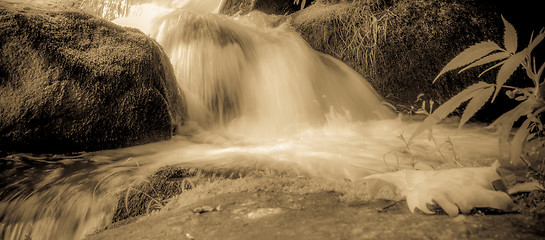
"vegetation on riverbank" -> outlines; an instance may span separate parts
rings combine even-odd
[[[439,103],[444,102],[456,93],[475,82],[474,76],[470,73],[458,75],[450,74],[445,77],[449,80],[433,85],[432,80],[439,71],[442,65],[465,47],[486,39],[495,39],[501,31],[501,19],[493,9],[486,9],[487,5],[461,1],[427,1],[402,0],[398,1],[359,1],[321,4],[317,3],[293,15],[292,23],[313,48],[342,60],[368,79],[381,95],[401,111],[410,114],[412,104],[419,94],[424,94],[423,99],[428,100],[432,99]],[[485,82],[493,79],[484,79]]]
[[[426,50],[427,44],[465,34],[468,29],[458,31],[442,26],[446,24],[457,24],[456,21],[474,21],[471,17],[467,18],[463,9],[448,10],[442,7],[449,3],[419,1],[420,5],[409,5],[409,1],[398,1],[406,5],[396,6],[406,12],[396,12],[392,2],[379,2],[369,5],[369,2],[319,1],[319,3],[292,16],[292,21],[297,24],[295,28],[302,32],[314,47],[321,46],[323,51],[336,55],[347,54],[340,58],[368,77],[373,84],[380,87],[388,100],[392,102],[411,103],[420,91],[429,91],[437,96],[437,102],[446,101],[453,94],[472,82],[457,81],[457,74],[447,74],[448,80],[436,90],[436,85],[427,86],[426,75],[435,76],[446,61],[460,50],[467,47],[462,44],[458,45],[436,46]],[[358,213],[367,216],[380,215],[370,207],[368,196],[365,192],[365,185],[361,183],[341,182],[335,185],[318,180],[254,170],[250,171],[224,169],[201,171],[193,169],[174,167],[168,167],[160,170],[143,183],[127,186],[125,191],[120,194],[116,214],[113,220],[124,223],[140,215],[151,214],[161,209],[185,209],[192,204],[220,196],[224,200],[224,194],[241,193],[240,196],[249,199],[256,196],[271,196],[260,209],[270,207],[267,204],[286,195],[298,197],[303,200],[285,200],[294,212],[306,210],[310,219],[320,218],[325,220],[328,215],[346,217],[356,209]],[[544,192],[533,191],[529,193],[513,196],[518,204],[517,211],[534,217],[535,222],[543,218]],[[198,216],[202,213],[211,212],[219,212],[235,205],[239,206],[246,203],[233,200],[227,208],[214,205],[195,208],[189,213]],[[463,221],[461,229],[470,236],[475,236],[486,231],[489,237],[497,237],[491,228],[465,228]],[[431,216],[426,218],[426,227],[443,230],[432,223],[437,220],[449,225],[450,219]],[[314,209],[299,205],[320,200],[320,196],[329,199],[333,204],[318,205]],[[380,216],[397,224],[411,214],[402,211],[402,219],[386,215]],[[480,223],[482,212],[475,212],[468,223]],[[542,225],[537,224],[526,230],[543,233]],[[471,36],[461,37],[469,42],[477,40],[484,36]],[[354,207],[335,212],[340,199],[342,206]],[[404,30],[392,29],[394,23],[409,28]],[[431,12],[418,8],[423,6],[439,8]],[[436,27],[425,25],[438,19],[442,19]],[[498,222],[507,219],[520,219],[505,214]],[[337,223],[319,225],[335,226],[331,231],[345,232],[335,228]],[[362,232],[352,231],[348,236],[361,236]],[[453,13],[465,15],[464,17],[452,19]],[[311,215],[319,207],[323,215]],[[412,215],[409,219],[423,219],[422,215]],[[420,228],[414,228],[419,234],[427,233]],[[432,236],[445,236],[443,232],[439,231]],[[379,76],[391,77],[383,82]],[[463,219],[451,220],[458,224]],[[425,100],[436,99],[427,95]],[[496,229],[501,229],[496,225],[490,225]],[[205,221],[201,226],[208,227]],[[405,111],[412,112],[408,106]],[[476,73],[469,71],[468,76]],[[383,233],[392,236],[392,232]],[[232,213],[225,210],[221,213]],[[544,146],[537,144],[538,148]]]
[[[201,173],[187,177],[187,185],[193,188],[163,202],[164,206],[138,218],[130,218],[114,224],[104,231],[91,235],[88,239],[97,239],[116,236],[127,237],[139,230],[139,237],[160,235],[167,239],[171,239],[188,234],[197,238],[207,233],[209,237],[250,236],[272,227],[278,236],[297,236],[298,239],[310,236],[333,236],[342,235],[351,239],[370,235],[398,237],[407,235],[414,237],[422,235],[449,238],[467,238],[471,239],[492,238],[529,239],[544,233],[542,226],[544,193],[537,191],[514,196],[517,211],[524,214],[501,214],[489,209],[478,209],[467,215],[454,218],[438,215],[411,214],[404,202],[371,200],[364,183],[347,181],[334,183],[312,178],[299,177],[286,174],[254,170],[245,172],[234,172],[223,169],[215,172]],[[169,167],[159,172],[183,172],[185,168]],[[142,207],[154,202],[145,196]],[[166,181],[176,181],[182,186],[183,178],[173,178]],[[311,235],[305,235],[306,228],[315,230]],[[401,227],[403,223],[418,222],[415,226],[409,225]],[[260,235],[266,239],[275,235]],[[241,228],[241,223],[250,228]],[[362,232],[355,229],[368,229]],[[125,208],[121,201],[119,207]],[[294,221],[286,225],[285,221]],[[315,228],[321,229],[318,233]]]
[[[439,104],[445,102],[461,90],[475,82],[475,73],[485,70],[488,65],[459,74],[445,74],[445,80],[438,84],[432,84],[432,80],[439,72],[442,66],[459,51],[472,44],[487,39],[498,40],[502,38],[503,25],[499,14],[492,8],[483,10],[483,5],[475,5],[468,1],[437,2],[429,1],[400,1],[317,1],[311,6],[290,16],[292,24],[315,49],[332,55],[344,61],[370,80],[375,87],[389,100],[406,109],[400,109],[408,113],[415,113],[417,108],[410,108],[410,103],[424,92],[426,96],[422,101],[436,100]],[[542,209],[544,197],[541,191],[534,191],[524,194],[518,194],[513,196],[517,204],[517,211],[539,217],[544,215]],[[534,171],[520,179],[540,178],[543,182],[543,167],[541,162],[541,166],[534,167]],[[510,98],[499,99],[501,108],[492,113],[497,115],[509,110],[500,103]],[[239,14],[254,8],[250,5],[239,5],[239,10],[234,12]],[[540,144],[537,140],[532,145],[537,151],[538,159],[544,152],[539,150]],[[494,76],[484,76],[481,81],[495,82]],[[486,120],[495,118],[488,112],[484,112]]]

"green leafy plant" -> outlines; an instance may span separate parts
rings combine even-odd
[[[479,76],[495,68],[499,68],[494,84],[479,82],[470,86],[456,95],[440,106],[426,118],[413,134],[409,141],[428,129],[431,137],[432,127],[458,108],[464,103],[469,101],[460,119],[459,127],[463,126],[467,121],[489,101],[494,102],[501,89],[506,89],[505,94],[515,101],[520,102],[516,107],[502,115],[492,123],[490,127],[497,129],[499,133],[499,142],[502,155],[500,160],[502,165],[521,166],[525,161],[521,156],[525,143],[539,132],[543,132],[543,125],[539,117],[545,110],[545,83],[543,77],[543,72],[545,68],[545,62],[537,69],[536,60],[531,54],[534,49],[545,37],[545,27],[536,36],[532,35],[527,47],[517,52],[518,43],[516,29],[502,17],[505,28],[503,42],[504,48],[491,41],[480,42],[466,49],[450,61],[440,72],[434,80],[434,82],[445,73],[454,69],[463,68],[458,72],[486,64],[498,62],[482,72]],[[526,75],[532,83],[532,87],[522,88],[506,85],[507,81],[520,66],[526,71]],[[512,134],[515,122],[520,119],[524,120],[520,127]],[[528,80],[523,78],[516,81]]]

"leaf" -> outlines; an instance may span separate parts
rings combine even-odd
[[[510,163],[515,166],[519,166],[523,163],[522,162],[520,158],[524,144],[529,134],[529,128],[531,121],[532,123],[531,118],[527,118],[523,123],[517,131],[511,142],[510,149]]]
[[[531,41],[529,45],[525,50],[526,50],[530,53],[545,37],[545,29],[542,29],[538,35]]]
[[[501,88],[506,82],[509,78],[528,56],[528,52],[526,51],[522,51],[508,58],[502,66],[498,72],[496,79],[496,90],[493,97],[491,102],[495,102],[494,101],[499,92]]]
[[[464,102],[474,97],[475,96],[475,92],[494,85],[483,82],[479,82],[468,87],[464,90],[456,95],[440,106],[430,115],[424,120],[410,137],[409,142],[415,137],[427,129],[431,129],[431,127],[439,122],[447,116],[457,108]]]
[[[485,73],[493,69],[502,65],[507,61],[505,60],[502,61],[487,69],[479,74],[478,77],[480,77]]]
[[[438,205],[450,216],[456,216],[461,212],[465,214],[470,213],[473,208],[480,207],[489,207],[502,210],[510,210],[514,204],[511,199],[505,192],[499,191],[494,191],[492,183],[502,178],[496,173],[499,165],[496,161],[491,167],[477,168],[462,168],[442,170],[404,170],[396,172],[371,175],[365,178],[369,189],[376,188],[374,185],[381,187],[385,185],[382,181],[389,182],[396,187],[401,197],[405,197],[410,211],[413,212],[418,209],[427,214],[435,214],[428,206]],[[380,181],[370,182],[368,181],[374,179]]]
[[[494,87],[488,87],[477,91],[476,92],[475,97],[472,98],[467,106],[464,111],[459,124],[459,128],[461,128],[476,112],[480,110],[489,99],[492,94],[494,91]]]
[[[536,86],[539,85],[539,82],[544,71],[545,67],[545,61],[538,70],[536,75],[535,76],[535,81],[534,79]],[[543,92],[543,89],[542,90]]]
[[[522,192],[529,192],[537,190],[545,191],[545,187],[538,182],[540,181],[534,180],[533,180],[529,182],[521,183],[517,184],[509,188],[509,192],[507,192],[511,195]]]
[[[505,93],[510,99],[514,99],[516,95],[515,91],[511,90],[507,90]]]
[[[393,183],[392,180],[386,180],[379,178],[371,178],[365,180],[367,187],[368,193],[375,198],[385,199],[394,201],[398,201],[402,200],[403,196],[401,194],[398,190],[397,183]]]
[[[504,59],[510,56],[511,55],[509,52],[505,51],[501,51],[501,52],[494,53],[480,59],[467,66],[458,72],[460,73],[470,68],[471,68],[482,65],[492,62]]]
[[[504,36],[504,43],[505,49],[509,52],[514,54],[516,52],[518,44],[517,41],[517,33],[515,29],[512,24],[510,24],[502,15],[501,17],[502,19],[505,27]]]
[[[530,97],[525,101],[521,103],[516,107],[502,115],[492,123],[489,127],[495,128],[499,129],[499,134],[500,142],[506,142],[509,135],[512,127],[515,121],[519,119],[520,117],[525,116],[531,113],[537,100],[535,97]]]
[[[524,95],[523,95],[516,97],[515,100],[519,101],[523,101],[527,99],[528,97]]]
[[[501,49],[497,44],[491,41],[485,41],[476,44],[468,48],[451,60],[440,72],[433,81],[434,82],[442,75],[447,72],[454,69],[467,65],[487,55],[494,51]]]

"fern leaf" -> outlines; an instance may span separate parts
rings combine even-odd
[[[424,120],[410,137],[409,142],[417,136],[427,129],[431,129],[432,126],[436,124],[442,120],[461,105],[463,103],[476,96],[474,95],[484,88],[488,88],[494,85],[483,82],[479,82],[470,86],[461,92],[457,94],[439,107],[430,115]]]
[[[509,52],[514,54],[516,52],[518,44],[517,41],[517,33],[515,29],[512,24],[510,24],[502,15],[501,17],[502,19],[505,27],[504,36],[504,43],[505,49]]]
[[[496,90],[493,96],[492,101],[493,103],[501,88],[506,82],[509,78],[528,56],[528,52],[526,51],[522,51],[508,58],[502,66],[498,72],[496,79]]]
[[[497,44],[491,41],[484,41],[486,42],[481,42],[474,45],[468,48],[451,60],[440,72],[433,81],[434,82],[442,75],[447,72],[467,65],[489,54],[494,51],[501,49]]]
[[[494,53],[480,59],[467,66],[459,71],[459,73],[460,73],[470,68],[471,68],[482,65],[500,60],[502,60],[509,57],[511,55],[509,52],[505,51],[501,51],[501,52]],[[489,69],[485,70],[488,71],[488,70]]]
[[[516,166],[521,164],[521,162],[520,157],[521,153],[527,138],[529,134],[529,127],[531,122],[532,122],[530,118],[527,118],[523,123],[517,131],[511,142],[510,149],[510,163]]]
[[[488,87],[477,91],[473,94],[474,96],[470,101],[464,111],[459,124],[459,128],[461,128],[476,112],[480,110],[489,99],[494,91],[494,87]]]

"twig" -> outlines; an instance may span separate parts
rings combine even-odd
[[[445,155],[441,152],[440,148],[437,143],[435,138],[431,132],[430,134],[432,139],[437,150],[440,154],[442,158],[443,158],[445,162],[448,162],[448,160]]]
[[[461,167],[465,167],[458,161],[459,159],[456,154],[455,148],[453,142],[449,136],[447,136],[447,141],[451,146],[453,153],[454,157],[453,161],[459,165]]]
[[[414,169],[415,165],[415,161],[414,156],[410,149],[409,144],[404,137],[403,134],[400,134],[400,136],[403,141],[404,142],[409,154],[411,158],[411,165]]]
[[[528,161],[521,156],[519,156],[522,161],[528,168],[529,169],[537,175],[538,175],[539,178],[545,178],[545,174],[538,171],[531,166]]]
[[[132,189],[138,192],[147,197],[152,201],[160,205],[161,207],[164,206],[163,203],[162,203],[148,194],[138,189],[132,187],[132,183],[127,189],[127,192],[125,198],[125,208],[128,215],[129,211],[128,204],[128,199],[130,192],[131,188]]]

